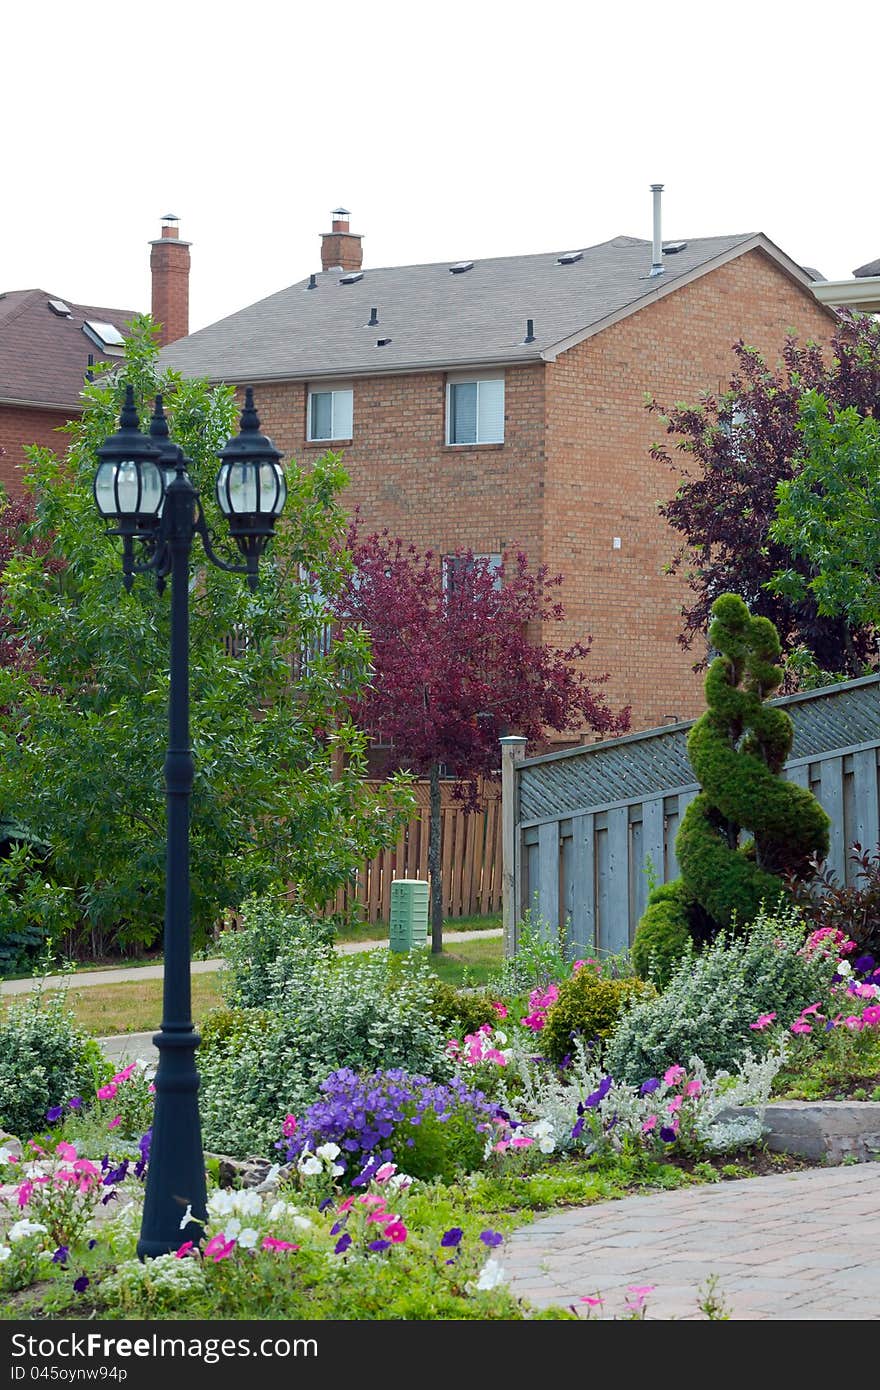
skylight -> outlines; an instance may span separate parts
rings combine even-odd
[[[575,263],[582,259],[583,251],[570,251],[557,257],[557,263],[561,265],[567,265]]]
[[[662,249],[663,254],[677,254],[687,248],[687,241],[678,241],[676,242],[670,242],[663,244]]]
[[[463,261],[449,266],[450,273],[455,274],[459,274],[464,273],[472,269],[474,264],[473,261]]]
[[[344,285],[353,284],[363,279],[364,271],[354,271],[356,272],[351,272],[341,277],[339,283]]]
[[[63,301],[59,299],[48,299],[48,308],[56,315],[60,317],[70,317],[72,312],[69,306]]]
[[[85,320],[83,326],[83,330],[90,339],[96,343],[98,347],[113,355],[121,355],[124,348],[124,338],[117,328],[112,324],[103,321]]]

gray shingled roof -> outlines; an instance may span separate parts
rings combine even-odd
[[[294,379],[520,362],[552,358],[555,353],[728,259],[760,245],[791,276],[807,287],[810,278],[761,234],[693,239],[677,252],[664,254],[664,274],[650,279],[651,242],[623,236],[586,249],[575,263],[561,266],[556,259],[572,247],[546,254],[479,260],[466,273],[450,273],[450,262],[366,270],[358,283],[340,284],[342,271],[319,273],[314,290],[302,281],[162,349],[161,362],[188,375],[232,382]],[[526,322],[533,319],[535,343],[525,344]],[[367,326],[373,307],[378,310],[378,327]]]
[[[124,335],[136,311],[75,304],[39,289],[0,293],[0,403],[20,403],[80,411],[82,407],[81,393],[91,354],[95,364],[112,359],[84,332],[83,325],[86,320],[111,323]],[[70,312],[68,316],[59,316],[49,308],[50,301],[65,302]]]

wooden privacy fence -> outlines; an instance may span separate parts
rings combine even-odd
[[[553,929],[565,922],[570,940],[579,947],[617,952],[630,945],[651,885],[677,877],[675,838],[685,809],[699,791],[685,748],[690,722],[531,759],[523,759],[523,739],[503,739],[504,899],[505,948],[509,955],[516,949],[517,927],[525,909],[532,909]],[[785,708],[794,725],[794,741],[784,776],[813,791],[831,818],[831,840],[827,864],[841,882],[852,883],[855,871],[848,852],[855,841],[872,851],[880,838],[878,806],[878,751],[880,747],[880,676],[873,676],[769,702]]]
[[[446,918],[455,918],[501,911],[502,878],[501,794],[498,782],[485,782],[480,789],[481,810],[466,815],[462,802],[454,797],[454,782],[441,783],[442,878]],[[355,883],[339,891],[329,910],[348,913],[356,904],[364,921],[387,922],[390,915],[391,882],[396,878],[430,879],[428,870],[429,806],[429,784],[425,780],[414,785],[418,811],[405,825],[394,847],[383,851],[362,866]]]

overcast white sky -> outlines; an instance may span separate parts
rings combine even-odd
[[[321,4],[172,0],[93,6],[26,0],[5,7],[0,33],[4,56],[0,101],[4,193],[0,232],[0,290],[37,287],[80,303],[149,309],[149,247],[166,212],[180,216],[180,236],[192,242],[191,329],[203,327],[320,269],[319,237],[339,203],[352,210],[351,229],[363,233],[366,267],[572,249],[622,233],[651,238],[651,182],[664,182],[664,239],[763,231],[793,258],[836,280],[880,254],[874,19],[867,2],[660,0],[623,3],[457,0],[436,4],[340,0]]]

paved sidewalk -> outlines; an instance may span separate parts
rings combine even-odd
[[[98,985],[124,983],[162,978],[164,969],[161,964],[78,972],[69,976],[47,976],[42,982],[46,988],[57,988],[67,981],[69,988],[81,988]],[[470,941],[503,936],[503,929],[489,929],[480,931],[444,931],[443,942]],[[0,981],[0,996],[26,993],[36,988],[42,981],[30,977],[24,979]],[[344,954],[357,953],[379,948],[387,948],[389,942],[385,939],[340,942],[335,949]],[[205,960],[193,960],[191,967],[192,974],[210,973],[220,968],[224,962],[221,957]]]
[[[634,1197],[550,1214],[515,1232],[506,1243],[500,1260],[514,1292],[541,1306],[575,1304],[584,1316],[589,1309],[579,1299],[601,1295],[605,1307],[593,1310],[608,1319],[624,1313],[629,1286],[656,1286],[647,1296],[648,1319],[703,1319],[697,1304],[710,1276],[717,1277],[716,1294],[724,1300],[732,1320],[880,1320],[880,1162],[809,1170]]]

